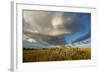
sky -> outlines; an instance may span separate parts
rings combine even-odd
[[[40,47],[42,46],[44,47],[58,45],[64,44],[75,43],[75,44],[80,46],[81,45],[83,47],[90,47],[91,43],[91,15],[90,13],[86,13],[70,12],[64,12],[48,11],[37,11],[27,10],[23,10],[23,19],[22,17],[23,21],[23,47],[28,47],[26,48],[30,47],[32,48],[36,47]],[[85,46],[84,44],[85,42]]]

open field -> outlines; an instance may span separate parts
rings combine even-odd
[[[57,61],[72,60],[82,60],[91,59],[91,49],[89,48],[72,48],[64,47],[66,48],[62,47],[64,48],[55,48],[41,49],[32,49],[24,48],[23,51],[23,62],[35,62],[50,61]]]

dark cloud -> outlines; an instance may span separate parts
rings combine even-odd
[[[65,44],[78,42],[86,40],[87,38],[91,38],[91,14],[87,13],[79,13],[75,12],[77,13],[71,12],[55,12],[39,11],[24,11],[23,18],[23,35],[25,35],[36,40],[37,42],[42,44],[42,42],[45,42],[44,45],[50,44],[48,45],[54,45]],[[24,46],[26,43],[24,44],[23,42]],[[25,38],[24,36],[23,38]]]

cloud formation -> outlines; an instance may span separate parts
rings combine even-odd
[[[32,39],[38,42],[39,44],[41,41],[41,45],[43,41],[44,43],[45,41],[45,45],[49,44],[50,46],[50,44],[54,45],[65,44],[78,42],[86,40],[87,38],[91,38],[91,14],[89,13],[85,13],[69,12],[61,12],[45,11],[36,11],[28,10],[24,10],[23,13],[23,39],[27,41],[27,40]],[[26,35],[27,37],[27,38],[25,37]]]

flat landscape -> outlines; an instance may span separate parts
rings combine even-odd
[[[35,49],[31,48],[23,48],[23,62],[38,62],[53,61],[57,61],[72,60],[84,60],[91,59],[91,48],[79,48],[65,47],[61,47],[59,48],[47,48],[37,49],[33,48]]]
[[[34,10],[23,10],[23,15],[22,19],[23,27],[22,37],[23,41],[22,40],[23,45],[22,52],[23,58],[22,56],[23,63],[34,62],[40,62],[57,61],[65,61],[82,60],[90,60],[91,58],[91,13],[83,12],[76,12],[70,11],[72,12],[62,11],[52,11]]]

